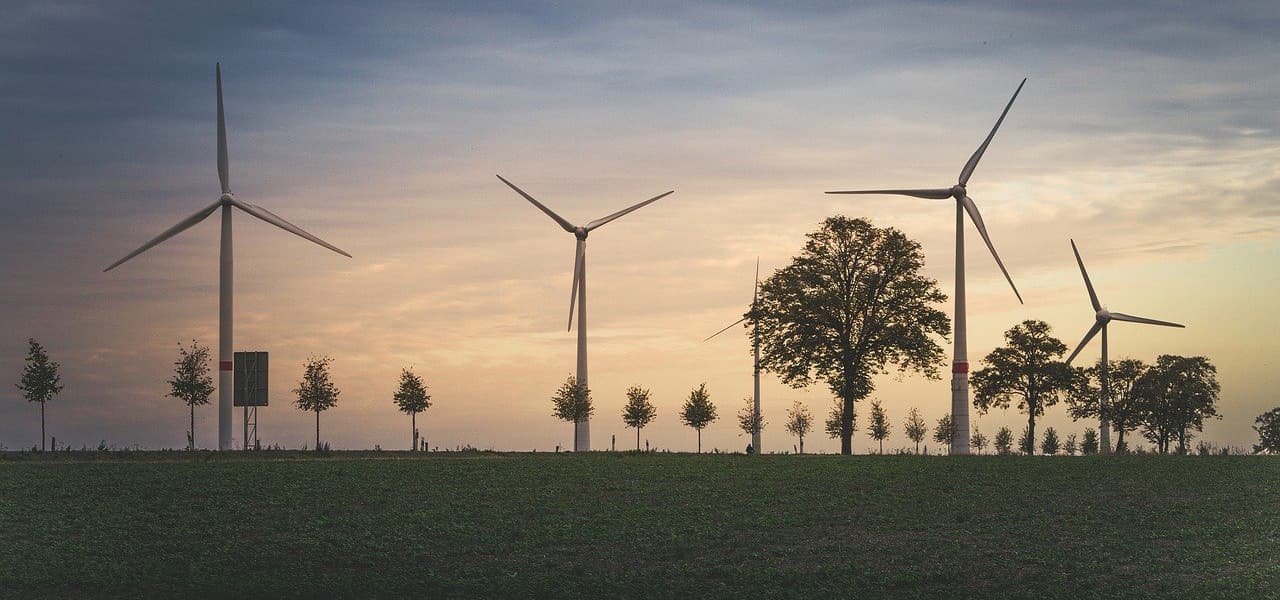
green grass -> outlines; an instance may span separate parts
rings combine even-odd
[[[483,454],[418,457],[395,453],[339,453],[315,459],[300,453],[182,458],[180,454],[84,454],[70,459],[12,454],[0,461],[0,596],[21,598],[103,596],[220,597],[324,596],[742,598],[811,597],[1238,598],[1280,596],[1280,459],[1263,457],[970,458],[591,454]]]

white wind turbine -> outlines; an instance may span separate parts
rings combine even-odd
[[[971,176],[1026,81],[1024,77],[987,137],[962,168],[957,184],[949,188],[925,189],[893,189],[826,192],[830,194],[878,194],[901,195],[930,199],[954,199],[956,203],[955,305],[954,326],[954,347],[951,408],[953,431],[950,451],[952,455],[969,455],[969,394],[965,292],[964,245],[964,215],[967,213],[1020,302],[1022,298],[993,246],[977,206],[967,194],[966,186]]]
[[[217,95],[217,164],[222,193],[215,202],[183,220],[103,270],[110,271],[123,263],[200,222],[221,207],[221,216],[219,316],[218,443],[219,450],[232,450],[233,356],[233,283],[232,208],[238,208],[255,217],[345,256],[350,257],[346,252],[305,231],[266,209],[240,200],[230,191],[229,170],[220,68],[218,63],[215,71]]]
[[[753,359],[753,392],[754,412],[757,425],[760,421],[761,409],[760,386],[760,351],[757,325],[753,327],[752,335]],[[753,290],[753,299],[751,305],[751,313],[703,340],[705,342],[744,322],[755,313],[759,294],[759,259],[757,258],[755,280],[755,286]],[[757,426],[752,433],[752,445],[754,452],[758,455],[762,454],[761,447],[761,431]]]
[[[579,385],[586,386],[588,381],[587,359],[585,257],[585,246],[587,237],[590,232],[610,222],[673,193],[674,189],[622,210],[590,222],[583,226],[575,226],[498,174],[500,180],[551,218],[565,230],[575,236],[576,240],[575,262],[567,330],[572,330],[576,300],[578,319],[576,380]],[[590,436],[589,419],[575,423],[574,451],[590,451]]]
[[[1070,364],[1094,336],[1101,332],[1102,336],[1101,341],[1100,378],[1101,391],[1099,411],[1100,425],[1099,429],[1101,453],[1110,453],[1110,425],[1107,413],[1109,409],[1108,356],[1108,346],[1107,329],[1109,322],[1113,320],[1171,327],[1184,328],[1184,325],[1109,311],[1100,304],[1075,243],[1071,239],[1071,245],[1089,295],[1091,304],[1095,312],[1095,323],[1089,330],[1076,348],[1067,359],[1065,363]]]

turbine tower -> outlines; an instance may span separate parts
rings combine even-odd
[[[575,305],[576,300],[578,320],[576,380],[579,385],[586,386],[588,381],[587,356],[586,289],[585,244],[590,232],[610,222],[673,193],[674,189],[622,210],[590,222],[583,226],[575,226],[500,175],[496,175],[500,180],[547,215],[569,233],[573,234],[576,239],[575,261],[567,330],[572,330]],[[589,420],[575,422],[574,451],[590,451],[590,435]]]
[[[1092,338],[1101,332],[1101,351],[1100,374],[1101,393],[1099,410],[1100,426],[1100,440],[1101,452],[1105,454],[1110,452],[1110,427],[1108,415],[1109,406],[1108,357],[1108,347],[1107,328],[1110,321],[1114,320],[1170,327],[1184,328],[1184,325],[1109,311],[1100,304],[1075,243],[1071,239],[1071,246],[1086,286],[1092,307],[1095,311],[1095,323],[1088,331],[1080,343],[1067,359],[1065,363],[1070,364]]]
[[[757,425],[752,432],[752,446],[756,455],[761,455],[761,432],[759,427],[761,411],[760,386],[760,353],[758,333],[758,327],[753,320],[752,343],[754,359],[753,364],[753,397],[755,421]],[[759,259],[757,259],[756,266],[755,283],[750,313],[735,322],[703,340],[705,342],[744,322],[749,318],[754,317],[757,305],[759,292]]]
[[[964,220],[967,213],[1021,304],[1022,298],[993,246],[977,206],[967,194],[967,183],[1026,81],[1024,77],[986,138],[965,164],[959,176],[957,184],[948,188],[924,189],[893,189],[846,191],[832,191],[827,194],[876,194],[899,195],[941,200],[952,198],[956,203],[956,222],[954,347],[951,408],[953,431],[950,451],[951,455],[966,455],[970,453],[969,436],[969,384],[968,377],[964,250]]]
[[[231,192],[229,181],[229,168],[220,69],[219,63],[215,70],[217,101],[217,163],[221,194],[215,202],[176,224],[156,237],[106,268],[104,272],[109,271],[138,255],[202,221],[214,212],[221,208],[219,312],[218,446],[219,450],[232,450],[233,359],[233,280],[232,207],[237,208],[255,217],[347,257],[351,255],[305,231],[266,209],[239,199]]]

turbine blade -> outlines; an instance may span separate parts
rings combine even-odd
[[[571,291],[571,300],[570,304],[567,331],[572,330],[573,319],[580,280],[582,274],[585,249],[585,240],[577,240],[575,255],[575,260]]]
[[[759,267],[760,261],[758,256],[756,264],[755,277],[753,291],[752,305],[753,310],[757,302],[759,286]]]
[[[960,199],[961,203],[976,227],[996,262],[1018,299],[1020,303],[1023,303],[1021,296],[996,251],[990,239],[981,216],[976,205],[970,197],[965,195]]]
[[[1111,312],[1110,315],[1114,320],[1162,326],[1170,327],[1185,328],[1184,325],[1176,323],[1129,315],[1121,313]]]
[[[499,179],[554,220],[567,232],[574,233],[575,229],[573,225],[550,209],[501,176],[497,175]]]
[[[1077,247],[1073,239],[1070,240],[1073,251],[1081,272],[1090,298],[1091,304],[1095,312],[1101,310],[1101,305],[1099,301],[1094,288],[1088,275]]]
[[[742,323],[748,319],[745,316],[744,317],[735,322],[703,340],[703,342],[709,341],[709,340]]]
[[[350,254],[291,223],[262,207],[235,199],[231,203],[249,214],[289,232],[342,255],[351,258]]]
[[[1026,81],[1026,78],[1024,78],[1009,101],[1001,115],[984,141],[971,157],[963,168],[959,178],[959,185],[966,185],[971,176],[1008,112]]]
[[[220,62],[216,66],[217,110],[217,164],[222,193],[230,193],[229,178],[229,165],[227,145],[225,120],[220,69]]]
[[[1078,355],[1091,339],[1105,326],[1106,322],[1102,320],[1098,320],[1090,329],[1079,344],[1067,359],[1065,364],[1070,364],[1074,358]]]
[[[215,211],[222,204],[220,200],[195,213],[166,230],[158,236],[104,269],[104,272],[110,271],[121,264],[202,221]]]
[[[894,195],[902,195],[920,198],[931,199],[944,199],[952,197],[952,189],[886,189],[884,190],[867,190],[845,191],[829,191],[824,193],[829,194],[871,194]]]
[[[594,220],[586,225],[585,229],[589,231],[593,230],[627,214],[628,214],[675,192],[671,190],[622,210],[602,218]]]

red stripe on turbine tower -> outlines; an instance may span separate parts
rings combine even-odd
[[[220,371],[230,371],[234,370],[233,361],[220,361],[219,366]]]
[[[969,370],[969,366],[967,362],[954,362],[953,365],[953,373],[958,374],[967,374]]]

